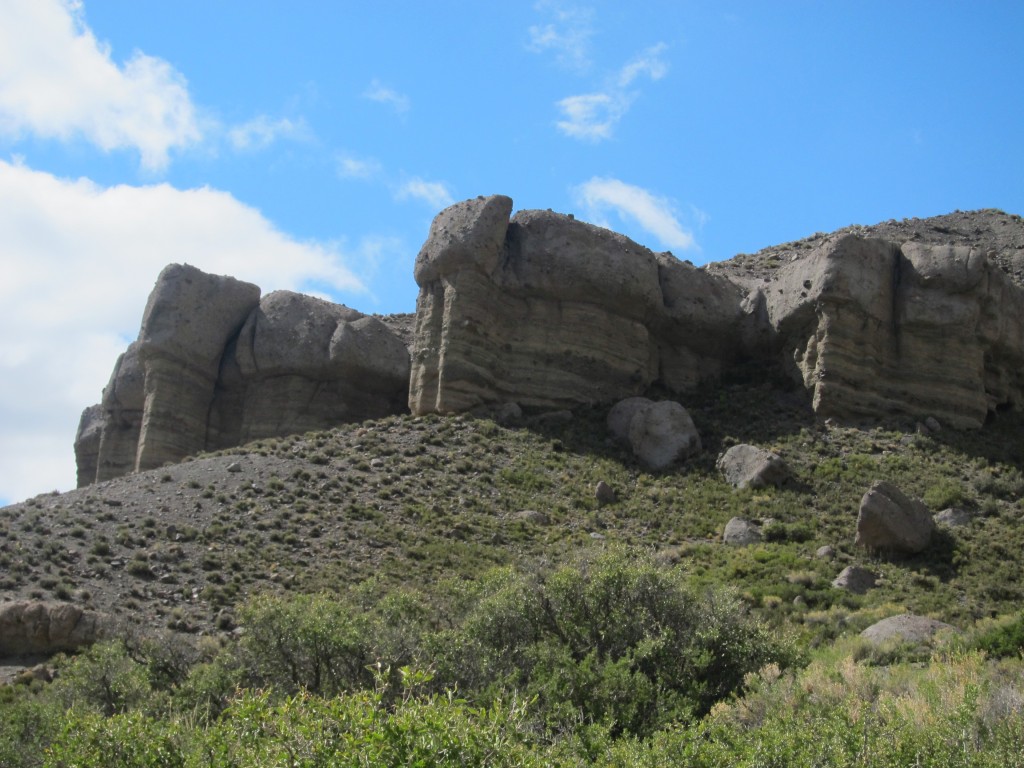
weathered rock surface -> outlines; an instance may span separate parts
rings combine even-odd
[[[417,259],[415,276],[420,288],[409,400],[412,413],[467,411],[479,406],[513,400],[525,407],[561,408],[608,401],[641,393],[656,380],[674,392],[717,377],[723,365],[738,352],[740,290],[725,279],[710,276],[668,255],[654,253],[619,234],[548,211],[521,211],[509,220],[513,201],[501,195],[460,202],[439,214]]]
[[[847,566],[832,582],[832,586],[841,589],[857,594],[863,594],[875,587],[877,579],[876,574],[868,569],[858,566]]]
[[[75,447],[79,460],[79,485],[156,467],[204,450],[220,449],[256,439],[323,429],[345,422],[379,417],[405,411],[408,394],[409,360],[406,345],[385,323],[355,310],[301,294],[278,290],[260,300],[259,287],[230,278],[208,275],[191,266],[171,265],[162,272],[148,302],[138,340],[119,358],[100,405],[84,413]]]
[[[165,268],[159,277],[145,309],[138,341],[138,356],[144,372],[145,403],[135,462],[135,471],[155,468],[201,451],[206,447],[207,420],[225,347],[241,328],[248,315],[259,304],[259,287],[229,277],[209,275],[189,265],[172,265]]]
[[[207,275],[190,266],[172,265],[161,274],[147,307],[139,337],[119,359],[99,408],[84,413],[75,444],[81,484],[163,464],[202,450],[401,411],[401,397],[414,413],[489,412],[511,402],[523,407],[532,425],[537,413],[635,397],[653,387],[672,397],[740,367],[774,377],[780,369],[806,389],[819,416],[843,421],[892,417],[957,428],[979,427],[992,413],[1024,400],[1024,221],[996,210],[844,229],[698,269],[666,253],[655,253],[621,235],[550,211],[512,211],[512,199],[500,195],[463,201],[439,213],[416,261],[417,313],[379,319],[295,293],[277,292],[260,301],[258,287],[230,278]],[[634,415],[616,414],[613,434],[626,433]]]
[[[643,465],[650,469],[657,470],[665,469],[700,453],[702,449],[701,439],[692,419],[683,406],[674,401],[660,401],[636,413],[630,423],[629,441],[635,455]]]
[[[936,513],[934,519],[937,525],[942,525],[953,528],[966,526],[970,524],[972,517],[970,513],[963,509],[957,508],[948,508]]]
[[[883,644],[889,641],[896,640],[902,642],[924,644],[930,643],[938,633],[943,631],[956,632],[956,628],[950,625],[940,621],[910,614],[903,614],[884,619],[874,624],[862,631],[860,636],[874,644]]]
[[[810,392],[818,415],[843,419],[899,415],[933,419],[958,428],[980,428],[989,412],[1001,406],[1021,402],[1024,377],[1024,292],[982,252],[973,247],[890,241],[846,234],[829,238],[806,256],[779,268],[768,283],[751,288],[746,307],[759,324],[761,348],[774,350],[790,373]]]
[[[866,548],[911,554],[923,551],[930,544],[935,528],[935,523],[926,506],[919,500],[909,498],[889,482],[877,482],[865,493],[860,506],[855,544]]]
[[[723,534],[723,541],[727,544],[741,546],[760,542],[763,538],[760,526],[756,523],[748,519],[739,517],[734,517],[727,522]]]
[[[758,447],[746,444],[731,446],[718,460],[716,466],[730,484],[737,488],[747,488],[758,489],[770,486],[780,487],[792,480],[791,470],[783,459],[774,453]]]
[[[35,654],[50,654],[62,651],[71,651],[93,642],[98,638],[101,627],[99,615],[69,603],[52,603],[32,601],[16,601],[0,604],[0,656],[15,656]]]
[[[645,397],[630,397],[617,402],[610,410],[606,420],[609,431],[616,440],[628,443],[630,427],[634,417],[639,413],[648,410],[655,402]]]
[[[211,416],[209,443],[217,447],[235,445],[264,437],[311,431],[346,422],[382,417],[405,410],[409,366],[407,349],[398,337],[379,320],[342,305],[288,291],[277,291],[263,298],[258,307],[248,316],[235,343],[228,348],[221,371],[221,381]]]
[[[104,423],[104,413],[101,403],[87,407],[82,413],[76,435],[74,445],[77,473],[77,486],[81,487],[95,481],[97,476],[97,468]]]
[[[117,360],[99,407],[102,415],[102,424],[98,459],[94,476],[88,482],[105,480],[121,476],[135,470],[145,406],[145,372],[138,354],[138,341],[131,343],[127,349]],[[79,477],[80,486],[83,478]]]

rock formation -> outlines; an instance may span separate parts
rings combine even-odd
[[[847,566],[831,583],[833,587],[851,592],[855,594],[865,594],[877,585],[877,575],[870,570],[859,566]]]
[[[742,517],[733,517],[727,523],[723,532],[723,542],[731,545],[742,546],[761,542],[764,538],[760,525],[753,521]]]
[[[655,253],[619,234],[549,211],[513,211],[510,197],[492,196],[463,201],[438,213],[416,261],[414,276],[420,288],[416,317],[371,318],[346,307],[281,290],[262,299],[255,285],[174,264],[161,274],[147,307],[138,339],[118,360],[101,404],[83,413],[75,445],[80,485],[172,462],[199,451],[409,410],[415,414],[475,411],[497,414],[550,411],[635,397],[653,389],[674,399],[741,367],[767,377],[784,373],[806,391],[819,417],[846,420],[893,418],[974,429],[1000,408],[1020,407],[1024,394],[1024,222],[995,210],[848,229],[697,269],[667,253]],[[613,432],[628,440],[632,411],[618,414]]]
[[[893,416],[937,419],[958,428],[979,428],[991,411],[1020,403],[1024,392],[1024,293],[1006,272],[1013,259],[966,244],[953,244],[908,231],[904,242],[899,228],[880,229],[883,238],[858,229],[819,239],[785,263],[773,257],[756,270],[744,269],[745,259],[700,270],[667,254],[656,254],[622,236],[550,211],[521,211],[510,219],[512,200],[495,196],[458,203],[438,214],[416,262],[415,277],[420,287],[409,406],[414,413],[459,412],[512,400],[526,407],[561,408],[637,395],[653,384],[680,394],[742,362],[780,368],[808,391],[819,416],[849,419]],[[1015,243],[1024,226],[1004,214],[999,244]]]
[[[668,255],[654,253],[619,234],[548,211],[521,211],[509,220],[513,201],[506,196],[494,196],[461,202],[439,213],[417,258],[414,277],[420,287],[409,402],[413,414],[460,412],[513,400],[525,407],[561,408],[637,395],[657,381],[673,392],[716,377],[739,350],[740,290],[724,279],[711,276]]]
[[[1024,293],[1003,267],[1004,256],[971,245],[898,239],[899,229],[884,230],[887,240],[849,231],[820,239],[805,252],[794,253],[783,263],[774,252],[767,261],[777,267],[744,273],[737,263],[712,269],[745,286],[752,355],[763,349],[810,392],[818,416],[845,419],[892,417],[932,418],[958,428],[979,428],[991,411],[1021,403],[1024,368]]]
[[[36,654],[50,654],[62,651],[71,651],[94,642],[99,636],[101,623],[98,615],[70,603],[50,603],[35,601],[15,601],[0,604],[0,657]]]
[[[273,292],[261,300],[259,287],[227,277],[209,275],[191,266],[171,265],[160,274],[145,311],[139,336],[118,360],[101,403],[84,412],[76,441],[80,486],[177,461],[197,452],[228,447],[259,438],[297,433],[402,412],[407,400],[409,362],[406,346],[382,321],[343,306],[288,291]]]

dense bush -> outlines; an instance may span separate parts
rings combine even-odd
[[[974,644],[976,648],[984,651],[991,656],[999,658],[1014,657],[1020,657],[1024,652],[1024,612],[1019,616],[980,633],[975,640]]]
[[[452,766],[545,766],[531,743],[521,704],[478,709],[452,697],[406,697],[393,708],[384,708],[378,695],[368,690],[329,698],[301,694],[274,703],[267,692],[247,692],[240,695],[215,723],[200,729],[187,719],[155,718],[136,712],[104,718],[88,712],[71,712],[65,728],[48,753],[44,765],[49,768],[255,768],[280,765],[295,768],[348,765],[369,768],[404,765],[426,768]]]
[[[369,623],[361,611],[331,596],[321,594],[282,597],[270,595],[256,597],[247,603],[240,614],[245,629],[242,646],[252,684],[261,687],[270,686],[285,694],[304,690],[318,694],[329,695],[372,685],[373,679],[369,668],[375,660],[371,648],[372,639]]]
[[[561,731],[578,722],[607,724],[614,733],[646,734],[674,720],[690,720],[705,713],[716,702],[740,690],[744,676],[771,662],[787,664],[795,660],[791,649],[750,616],[730,593],[719,589],[694,590],[687,584],[684,572],[616,549],[557,568],[527,573],[503,570],[484,580],[478,597],[460,629],[449,634],[447,667],[439,676],[457,682],[460,690],[498,696],[515,689],[534,699],[549,728]]]

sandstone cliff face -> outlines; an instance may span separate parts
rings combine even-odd
[[[409,399],[412,413],[458,412],[514,400],[524,406],[556,408],[607,401],[640,393],[657,381],[677,391],[714,377],[737,351],[740,290],[724,279],[709,276],[667,254],[655,254],[623,236],[549,211],[524,211],[509,219],[513,203],[508,197],[495,196],[458,203],[439,214],[416,261],[415,277],[420,287]]]
[[[409,357],[404,343],[383,322],[346,307],[282,290],[260,300],[259,287],[230,278],[208,275],[191,266],[171,265],[161,273],[146,308],[138,340],[118,359],[101,403],[84,412],[76,441],[80,486],[173,462],[200,451],[229,447],[254,439],[327,428],[348,421],[376,418],[406,409]]]
[[[990,411],[1020,403],[1024,362],[1024,292],[984,254],[968,246],[892,242],[849,234],[828,239],[805,257],[780,268],[769,282],[756,289],[747,303],[760,315],[768,341],[762,348],[775,349],[792,375],[801,381],[811,395],[816,412],[823,417],[936,416],[941,422],[960,428],[980,428]]]
[[[454,413],[509,404],[554,409],[618,400],[642,393],[653,385],[680,395],[741,365],[768,375],[780,369],[806,390],[819,416],[844,419],[933,417],[953,427],[977,428],[998,408],[1021,406],[1024,389],[1024,221],[995,210],[843,229],[698,269],[665,253],[654,253],[619,234],[549,211],[512,211],[512,199],[495,195],[458,203],[437,215],[414,267],[419,291],[416,316],[376,318],[308,296],[280,290],[261,299],[258,287],[175,264],[162,272],[146,309],[139,337],[118,360],[101,403],[83,413],[75,446],[80,485],[179,460],[188,454],[405,411]]]

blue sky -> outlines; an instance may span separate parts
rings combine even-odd
[[[414,310],[413,262],[434,215],[447,204],[481,194],[508,193],[518,208],[550,208],[624,232],[645,245],[701,264],[842,226],[989,206],[1024,215],[1024,86],[1024,4],[1017,2],[602,2],[393,2],[210,0],[0,0],[0,473],[0,504],[75,485],[72,443],[81,408],[97,401],[118,353],[136,334],[146,298],[161,267],[176,260],[256,282],[265,292],[285,288],[315,292],[369,313]]]

